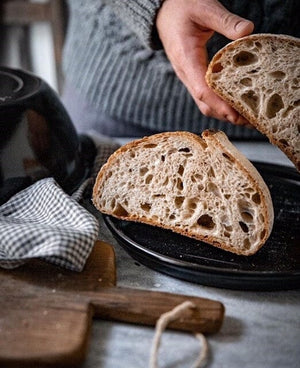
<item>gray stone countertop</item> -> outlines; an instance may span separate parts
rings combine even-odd
[[[226,309],[224,323],[220,331],[216,334],[207,336],[209,347],[209,359],[207,367],[212,368],[295,368],[300,367],[300,290],[263,292],[241,291],[215,288],[183,281],[157,272],[142,265],[129,256],[115,240],[103,222],[101,215],[90,209],[99,217],[100,227],[100,239],[113,245],[116,253],[117,271],[117,286],[169,292],[202,297],[221,301]],[[148,367],[151,345],[154,332],[154,328],[98,320],[94,320],[88,356],[81,368],[143,368]],[[179,368],[191,367],[199,352],[199,343],[192,334],[171,331],[167,330],[163,333],[162,344],[159,351],[159,368]],[[250,159],[287,165],[292,165],[279,150],[268,143],[246,143],[238,142],[234,144]]]

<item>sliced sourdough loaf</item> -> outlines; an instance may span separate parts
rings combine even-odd
[[[251,123],[258,130],[269,138],[270,142],[279,147],[295,165],[300,172],[300,91],[299,87],[300,81],[300,39],[284,35],[262,34],[255,34],[232,42],[219,51],[213,58],[209,65],[206,77],[208,85]]]
[[[223,132],[204,131],[201,138],[189,132],[170,132],[153,135],[130,143],[117,150],[108,160],[98,174],[93,191],[93,202],[96,208],[102,212],[125,220],[141,222],[171,230],[180,234],[201,240],[217,247],[242,255],[252,255],[265,243],[271,232],[273,221],[273,209],[271,197],[267,186],[255,168],[229,141]]]

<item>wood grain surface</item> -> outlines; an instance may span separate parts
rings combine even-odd
[[[111,246],[98,240],[88,260],[84,270],[80,273],[65,270],[39,260],[34,260],[14,270],[6,270],[0,269],[0,285],[1,289],[0,308],[0,367],[8,367],[77,366],[82,362],[87,352],[91,324],[93,317],[109,320],[148,325],[154,325],[161,314],[167,312],[177,305],[187,300],[191,300],[196,307],[186,312],[184,316],[170,324],[170,328],[188,331],[197,331],[207,333],[213,333],[218,331],[222,324],[224,313],[224,308],[222,304],[216,301],[196,297],[144,290],[120,288],[116,287],[116,274],[114,250]]]

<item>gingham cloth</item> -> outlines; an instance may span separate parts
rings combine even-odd
[[[91,177],[87,179],[72,197],[65,193],[53,178],[42,179],[29,187],[16,194],[0,207],[0,267],[7,268],[14,268],[33,258],[41,258],[56,265],[75,271],[81,271],[93,247],[98,236],[99,226],[97,219],[77,202],[87,191],[93,183],[95,177],[100,168],[110,155],[118,146],[114,142],[104,141],[102,145],[98,138],[96,142],[98,152]]]

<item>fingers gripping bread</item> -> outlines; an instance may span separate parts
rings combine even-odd
[[[265,242],[270,234],[273,223],[273,208],[269,191],[265,183],[251,163],[231,144],[224,133],[205,131],[201,138],[193,134],[185,132],[161,133],[132,142],[122,147],[113,154],[99,172],[93,191],[93,204],[102,212],[126,220],[141,222],[172,230],[181,234],[201,240],[221,248],[238,254],[249,255],[255,253]]]
[[[212,89],[252,123],[259,131],[267,136],[272,143],[276,145],[284,152],[300,172],[300,91],[299,87],[300,81],[300,39],[282,35],[256,34],[232,42],[219,51],[210,62],[206,76],[207,83]]]

